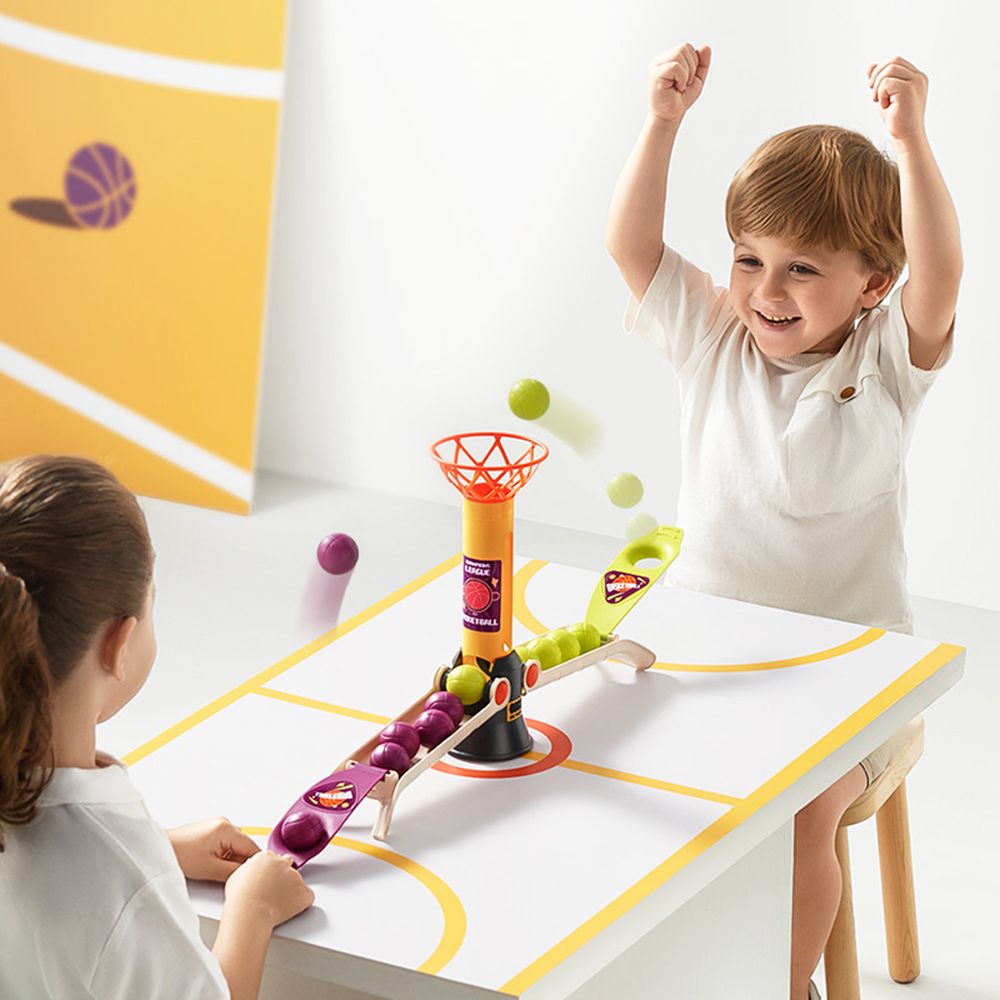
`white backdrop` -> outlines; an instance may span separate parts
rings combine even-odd
[[[853,0],[835,4],[589,0],[511,0],[501,5],[452,0],[385,0],[381,4],[292,0],[258,463],[265,469],[444,502],[459,502],[426,451],[438,437],[466,430],[536,431],[554,453],[515,503],[518,517],[620,535],[628,515],[608,502],[604,485],[613,471],[633,470],[647,485],[641,508],[673,524],[679,469],[676,389],[671,371],[652,351],[620,333],[626,290],[603,246],[607,211],[614,183],[645,115],[646,66],[651,56],[684,40],[714,46],[707,89],[686,120],[674,153],[667,210],[667,240],[725,284],[732,255],[722,216],[725,192],[734,170],[766,136],[800,123],[824,121],[855,128],[892,148],[866,86],[866,65],[900,54],[929,74],[928,133],[960,213],[966,262],[954,360],[926,401],[910,454],[910,590],[918,594],[1000,610],[998,453],[1000,340],[987,300],[1000,213],[996,206],[998,84],[995,55],[1000,18],[992,4]],[[605,429],[601,449],[588,459],[506,409],[507,387],[527,375],[591,408]]]

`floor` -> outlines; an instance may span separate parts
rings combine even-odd
[[[413,500],[403,522],[395,499],[285,478],[262,476],[253,517],[243,518],[143,499],[157,553],[157,617],[161,652],[148,684],[127,709],[102,727],[101,745],[121,756],[255,673],[459,551],[462,542],[459,507]],[[891,982],[885,968],[874,822],[852,828],[851,845],[863,1000],[927,997],[936,1000],[996,1000],[1000,995],[992,949],[1000,935],[995,899],[1000,898],[1000,865],[996,865],[1000,835],[1000,803],[991,766],[1000,762],[1000,728],[993,717],[1000,703],[1000,613],[914,597],[916,634],[968,646],[965,678],[926,713],[926,752],[908,781],[923,976],[908,987]],[[521,553],[598,570],[620,549],[622,540],[518,521],[514,546]],[[348,580],[326,577],[312,555],[321,536],[332,531],[349,531],[359,542],[362,557]]]

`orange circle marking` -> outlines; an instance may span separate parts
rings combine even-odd
[[[530,665],[527,672],[526,679],[527,686],[530,688],[536,684],[538,679],[540,670],[538,664],[533,661]]]
[[[458,766],[440,761],[432,766],[436,770],[463,777],[494,779],[522,777],[543,772],[559,765],[568,758],[572,750],[571,740],[564,732],[549,724],[530,719],[525,719],[527,726],[547,737],[551,745],[550,751],[541,759],[521,767],[497,770],[483,770]]]
[[[494,695],[494,700],[496,704],[501,705],[507,699],[510,688],[509,683],[505,680],[501,680],[496,687]]]

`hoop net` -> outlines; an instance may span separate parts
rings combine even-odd
[[[513,498],[528,481],[549,452],[545,445],[520,435],[489,432],[478,432],[450,436],[440,440],[431,447],[431,455],[439,464],[446,478],[467,499],[484,503],[499,503]]]

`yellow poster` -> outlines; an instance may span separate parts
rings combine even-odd
[[[277,131],[282,85],[285,0],[175,0],[169,5],[119,0],[84,6],[48,0],[0,0],[0,255],[0,459],[41,451],[86,454],[106,463],[136,492],[241,512],[250,510]]]

